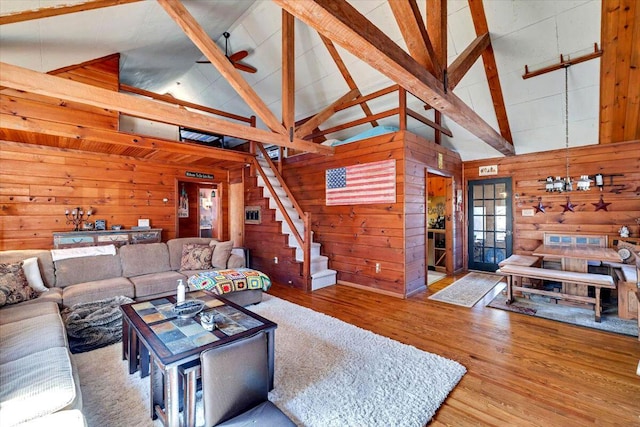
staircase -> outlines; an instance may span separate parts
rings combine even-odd
[[[275,217],[277,221],[281,222],[282,233],[288,236],[288,243],[289,247],[295,248],[295,260],[301,263],[304,262],[304,256],[303,249],[299,244],[273,197],[278,197],[287,212],[299,234],[304,236],[304,221],[298,214],[291,201],[282,187],[267,161],[260,157],[258,161],[266,177],[258,173],[257,182],[258,186],[263,188],[263,196],[269,199],[269,208],[276,211]],[[336,284],[336,271],[328,268],[328,257],[320,255],[321,244],[311,241],[310,258],[311,291]],[[264,182],[265,177],[270,182],[276,195],[271,194]]]

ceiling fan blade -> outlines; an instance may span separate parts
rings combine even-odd
[[[258,70],[254,67],[249,65],[234,62],[233,64],[235,68],[240,69],[238,70],[244,71],[248,73],[256,73],[257,71]]]
[[[205,60],[199,60],[201,61],[196,61],[196,63],[201,64],[209,64],[212,62]]]
[[[249,52],[245,50],[244,50],[233,53],[229,57],[229,59],[233,62],[239,61],[243,59],[248,56]]]

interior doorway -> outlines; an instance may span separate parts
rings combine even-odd
[[[427,226],[426,235],[426,251],[427,279],[429,271],[437,271],[449,275],[453,274],[453,226],[452,222],[453,214],[453,180],[451,177],[443,176],[427,172],[426,217]]]
[[[176,189],[178,195],[177,200],[179,200],[176,212],[177,230],[176,237],[210,237],[219,239],[222,231],[221,226],[221,193],[220,188],[217,184],[209,182],[179,180]]]

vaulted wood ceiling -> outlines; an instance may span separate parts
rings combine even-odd
[[[455,124],[452,137],[444,142],[460,152],[475,140],[476,147],[482,140],[493,149],[470,154],[468,158],[527,151],[537,143],[541,149],[553,149],[540,141],[531,141],[537,134],[523,131],[521,124],[513,134],[509,122],[515,111],[526,111],[521,107],[515,108],[504,100],[499,54],[505,47],[505,36],[498,35],[497,55],[485,8],[489,4],[491,17],[495,21],[496,11],[508,17],[500,8],[517,7],[492,1],[469,0],[467,6],[475,33],[469,42],[455,47],[459,54],[452,57],[450,45],[451,19],[461,13],[460,3],[442,0],[374,2],[390,9],[403,43],[389,37],[391,27],[374,25],[375,14],[368,9],[373,2],[332,0],[274,0],[275,4],[283,8],[280,27],[283,58],[280,62],[281,76],[281,97],[277,104],[264,94],[262,82],[240,73],[227,61],[222,51],[209,36],[205,27],[209,22],[199,9],[203,5],[192,1],[157,0],[164,10],[205,57],[213,64],[226,83],[234,89],[244,106],[234,112],[229,103],[224,108],[240,115],[255,114],[267,129],[254,129],[189,111],[166,107],[156,107],[156,103],[124,96],[112,97],[98,91],[87,92],[80,84],[58,84],[54,77],[31,72],[14,66],[30,62],[10,53],[15,65],[2,65],[2,85],[91,104],[137,116],[309,151],[326,152],[331,151],[301,140],[341,110],[341,106],[365,95],[350,70],[357,69],[352,58],[357,58],[381,75],[417,96],[426,106],[433,119],[429,135],[437,140],[442,139],[440,123]],[[602,5],[602,41],[603,45],[600,125],[599,130],[601,143],[639,138],[638,27],[635,23],[640,8],[634,0],[605,0]],[[307,32],[295,24],[294,16],[316,30],[347,88],[345,92],[328,91],[331,101],[317,104],[315,113],[296,125],[308,107],[298,108],[299,81],[304,70],[295,69],[300,60],[298,40],[308,41]],[[31,12],[1,13],[3,50],[15,43],[12,26],[25,26],[17,34],[36,30],[34,22],[65,18],[71,23],[86,16],[87,10],[109,6],[105,11],[120,12],[135,0],[101,0],[56,8],[42,8]],[[464,83],[471,78],[479,79],[473,65],[482,67],[489,101],[481,104]],[[248,29],[254,16],[267,6],[259,3],[231,24],[255,32],[267,23]],[[548,2],[534,10],[543,17],[580,9],[580,4],[573,9],[553,6]],[[183,77],[182,83],[194,78],[207,79],[194,65]],[[361,114],[374,118],[373,103],[360,103]],[[518,90],[507,73],[507,94],[513,98],[512,90]],[[205,105],[201,98],[178,96]],[[558,7],[556,12],[546,11],[542,7]],[[498,22],[497,29],[506,29],[506,23]],[[257,52],[249,59],[259,62]],[[493,109],[487,117],[486,104]],[[231,8],[233,2],[220,2]],[[456,139],[468,142],[456,145]],[[587,10],[594,11],[590,1]],[[156,34],[151,25],[147,31]],[[511,143],[515,137],[516,149]]]

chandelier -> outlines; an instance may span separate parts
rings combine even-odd
[[[574,181],[571,179],[569,171],[569,131],[568,116],[569,112],[568,99],[568,70],[570,63],[564,64],[565,76],[565,160],[566,174],[564,178],[560,176],[548,176],[545,181],[545,190],[548,192],[568,192],[573,191],[573,187]],[[577,191],[586,191],[590,190],[592,181],[594,182],[589,175],[581,175],[579,179],[575,181]],[[601,188],[603,187],[603,174],[597,174],[594,176],[596,185]]]

